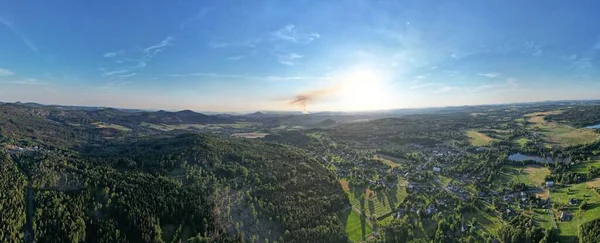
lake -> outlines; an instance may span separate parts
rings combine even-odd
[[[517,154],[513,154],[508,157],[509,160],[514,161],[523,161],[532,160],[541,163],[554,163],[554,160],[551,158],[550,157],[544,158],[537,156],[533,156],[525,155],[518,153]]]
[[[592,129],[600,129],[600,124],[596,124],[598,125],[594,125],[585,127],[585,128]]]

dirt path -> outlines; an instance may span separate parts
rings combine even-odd
[[[550,191],[549,189],[548,204],[548,210],[551,221],[554,228],[558,229],[558,227],[555,220],[552,210],[551,205],[551,200]]]

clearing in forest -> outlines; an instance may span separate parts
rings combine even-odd
[[[102,128],[100,129],[108,128],[115,129],[121,131],[127,131],[125,132],[131,131],[131,129],[120,125],[107,123],[101,122],[92,123],[98,128]]]
[[[569,242],[577,237],[578,231],[580,225],[600,217],[600,197],[598,194],[587,182],[569,185],[568,187],[553,189],[551,195],[552,202],[561,205],[562,211],[570,211],[574,217],[569,221],[560,221],[559,219],[561,210],[557,207],[553,207],[553,212],[556,218],[557,223],[561,233],[561,238],[565,242]],[[572,205],[568,201],[573,198],[586,201],[587,205],[585,210],[580,210],[580,204]]]
[[[482,133],[475,130],[468,130],[466,134],[471,140],[471,144],[474,146],[485,146],[490,144],[493,140],[493,139],[486,135]]]
[[[338,213],[338,217],[342,223],[345,227],[346,232],[352,242],[360,242],[367,239],[372,233],[372,228],[365,217],[356,212],[354,209],[351,208]]]
[[[559,114],[563,111],[557,110],[558,111],[540,112],[532,113],[525,116],[529,124],[528,128],[543,135],[549,146],[554,144],[557,145],[565,146],[581,144],[591,142],[596,140],[600,137],[593,130],[589,129],[578,129],[567,125],[545,120],[544,119],[546,115]]]
[[[526,166],[503,166],[500,171],[499,177],[499,182],[502,184],[509,184],[509,182],[519,183],[523,183],[532,186],[536,187],[540,187],[545,181],[545,177],[550,174],[550,170],[548,168],[538,165],[528,165]]]

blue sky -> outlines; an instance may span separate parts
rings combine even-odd
[[[600,99],[600,1],[367,1],[241,1],[0,1],[0,101],[31,101],[52,104],[95,105],[135,108],[184,109],[219,111],[291,110],[358,110],[499,103],[561,99]]]

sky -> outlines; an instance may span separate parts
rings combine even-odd
[[[74,1],[0,1],[0,101],[152,109],[215,111],[295,110],[304,111],[345,111],[487,104],[569,99],[600,99],[600,1],[516,0],[415,1],[385,0],[177,1]]]

